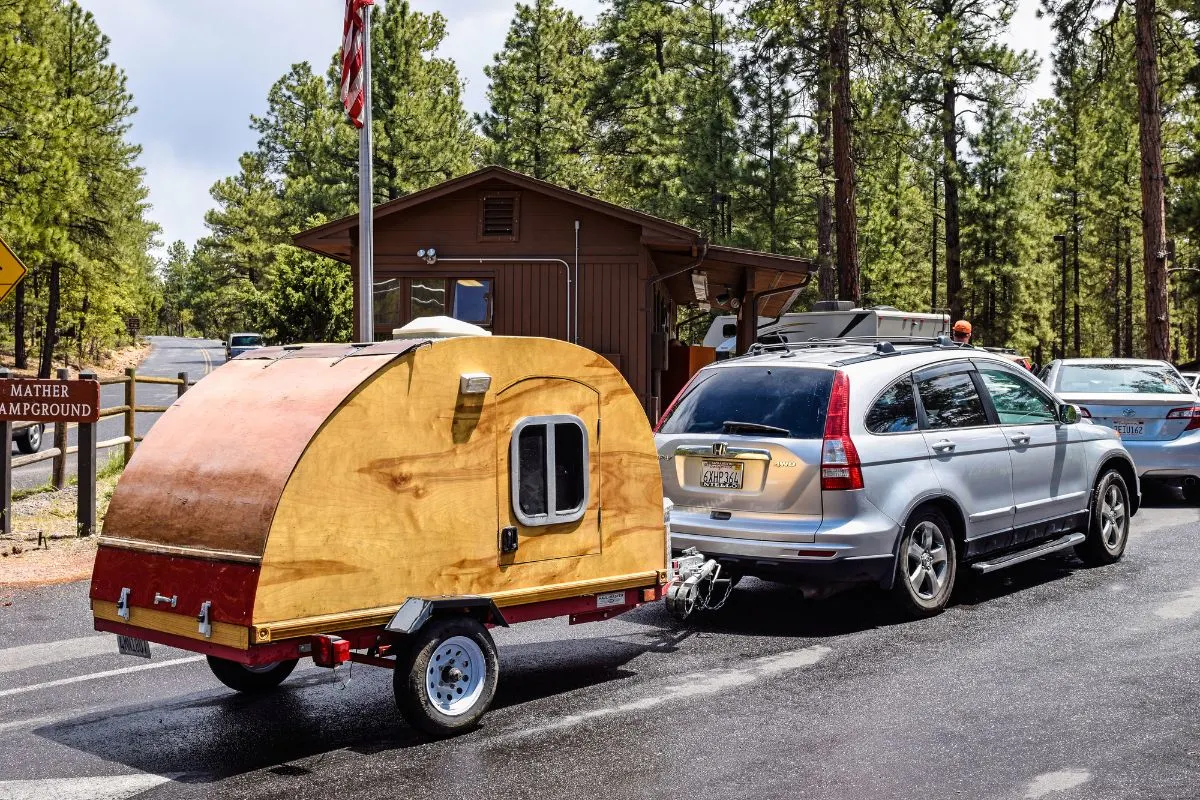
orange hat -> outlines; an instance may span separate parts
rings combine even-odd
[[[960,320],[955,322],[952,329],[953,332],[959,334],[971,335],[972,331],[971,324],[965,320]]]

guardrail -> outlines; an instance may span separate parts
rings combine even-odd
[[[123,445],[123,456],[125,464],[131,459],[136,445],[142,437],[136,436],[136,413],[161,413],[166,411],[170,406],[137,405],[137,384],[173,385],[177,387],[177,397],[182,396],[191,384],[187,372],[179,372],[175,378],[138,375],[136,368],[126,368],[124,376],[100,379],[100,386],[124,384],[124,404],[100,409],[99,414],[101,420],[118,415],[124,415],[124,435],[96,442],[93,448],[93,459],[97,451]],[[67,431],[76,424],[55,424],[53,446],[37,453],[12,458],[11,465],[15,468],[53,459],[51,483],[57,490],[66,486],[66,456],[79,453],[79,446],[67,446]],[[59,368],[55,377],[61,380],[69,380],[69,369]],[[13,423],[14,432],[29,427],[36,423]],[[80,378],[95,378],[94,373],[82,372]]]

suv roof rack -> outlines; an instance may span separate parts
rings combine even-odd
[[[837,347],[851,345],[875,345],[878,352],[881,345],[898,346],[920,346],[953,347],[960,346],[947,336],[943,335],[935,337],[875,336],[828,338],[813,338],[805,341],[795,342],[774,341],[770,342],[757,342],[751,345],[746,355],[757,354],[765,352],[799,350]]]

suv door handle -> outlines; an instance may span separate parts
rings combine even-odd
[[[931,449],[937,452],[949,452],[955,450],[955,443],[947,439],[942,439],[931,444]]]
[[[1031,442],[1031,437],[1029,434],[1022,432],[1013,432],[1011,435],[1011,440],[1014,445],[1027,445]]]

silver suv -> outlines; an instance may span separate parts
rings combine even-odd
[[[1141,501],[1134,464],[1113,430],[1081,421],[1077,408],[1062,403],[1025,370],[998,355],[941,341],[914,343],[829,341],[787,345],[756,345],[747,356],[710,365],[698,372],[665,414],[655,435],[666,495],[673,501],[670,520],[673,551],[694,547],[718,559],[727,574],[785,580],[828,591],[848,584],[871,583],[892,590],[905,611],[918,616],[938,613],[948,602],[960,566],[985,573],[1072,546],[1087,564],[1109,564],[1123,556],[1131,517]]]

